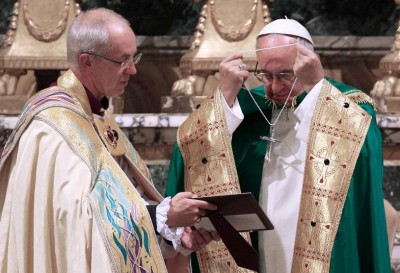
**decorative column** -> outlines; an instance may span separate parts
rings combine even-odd
[[[390,242],[394,241],[393,246],[391,244],[391,256],[392,272],[400,272],[400,248],[399,201],[400,185],[398,177],[400,173],[400,107],[400,22],[398,22],[398,27],[395,34],[394,41],[389,52],[380,60],[379,69],[384,73],[384,77],[376,82],[370,94],[377,103],[378,112],[377,117],[378,124],[381,130],[383,141],[383,148],[385,171],[383,187],[385,197],[395,208],[390,213],[386,210],[389,238]],[[400,5],[400,0],[395,0],[396,4]]]
[[[400,75],[400,22],[398,22],[398,27],[395,34],[394,41],[391,47],[390,52],[385,55],[380,61],[379,66],[380,70],[384,73],[384,77],[376,82],[370,94],[374,98],[377,103],[378,110],[384,113],[400,113],[400,83],[399,79]],[[399,4],[400,2],[399,0],[397,0],[395,4]]]
[[[68,69],[66,53],[66,32],[76,15],[80,13],[80,7],[72,0],[20,0],[15,3],[12,14],[10,25],[5,38],[0,46],[0,114],[19,114],[25,101],[38,90],[48,87],[58,78],[60,71]]]
[[[218,85],[218,67],[220,62],[229,54],[245,50],[255,49],[255,38],[263,26],[271,20],[268,8],[261,0],[210,0],[203,6],[196,30],[192,38],[192,43],[190,49],[180,60],[180,70],[183,76],[183,79],[176,81],[172,88],[171,96],[165,96],[161,98],[162,102],[161,112],[168,113],[191,113],[199,103],[207,96],[213,93],[216,89]],[[249,70],[255,70],[256,58],[255,52],[245,53],[244,62]],[[250,77],[249,81],[256,81]]]

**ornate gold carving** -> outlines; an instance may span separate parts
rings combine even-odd
[[[205,22],[207,18],[208,10],[209,7],[206,3],[202,8],[196,28],[196,30],[193,36],[193,40],[189,51],[194,49],[200,46],[202,38],[204,33],[205,27]],[[247,33],[246,37],[253,27],[256,21],[256,14],[257,0],[254,0],[253,7],[248,21],[251,21],[252,25],[248,27]],[[265,24],[266,24],[272,21],[270,13],[267,5],[263,4],[262,6],[263,16],[263,20]],[[218,22],[223,23],[222,22],[222,21],[219,17],[217,22],[214,23],[214,19],[213,17],[213,22],[215,27],[218,32]],[[214,4],[215,1],[211,1],[209,5]],[[222,34],[221,37],[225,38]],[[214,13],[216,15],[215,10]],[[231,27],[232,29],[235,27]]]
[[[400,26],[399,26],[396,31],[393,44],[392,45],[390,52],[384,56],[381,60],[379,64],[381,70],[390,72],[391,73],[395,71],[400,71]]]
[[[390,51],[393,52],[400,50],[400,26],[399,26],[396,31],[395,36],[395,38],[391,48]]]
[[[22,108],[26,101],[31,95],[35,93],[36,89],[36,80],[32,70],[28,71],[23,69],[9,69],[5,70],[0,70],[0,114],[8,114],[12,115],[16,114],[20,114]]]
[[[373,88],[370,92],[370,94],[376,103],[379,110],[384,113],[391,112],[400,112],[400,82],[398,77],[391,75],[383,77],[385,78],[379,80],[374,84]]]
[[[13,7],[13,10],[11,14],[10,24],[9,25],[8,30],[4,39],[0,47],[1,48],[3,48],[11,46],[13,42],[17,27],[17,21],[19,13],[19,2],[16,2]]]
[[[390,73],[392,73],[395,71],[399,72],[400,70],[400,21],[398,21],[398,24],[394,39],[390,52],[383,57],[380,61],[379,65],[381,70],[386,71]],[[400,1],[395,1],[398,6],[400,2]]]
[[[228,41],[237,41],[242,40],[247,37],[251,30],[252,30],[256,20],[256,12],[257,8],[258,0],[253,0],[253,5],[250,14],[245,21],[245,22],[241,29],[236,26],[226,26],[217,14],[215,6],[215,0],[210,0],[210,8],[211,18],[214,26],[217,31],[221,36],[223,38]]]
[[[385,113],[390,112],[400,112],[400,83],[399,79],[400,75],[400,21],[399,21],[392,46],[389,53],[388,53],[380,60],[379,65],[380,70],[385,72],[383,78],[379,80],[374,84],[373,88],[370,92],[371,96],[377,102],[377,107],[380,111]],[[396,4],[399,5],[400,1],[396,0]]]
[[[190,50],[192,50],[200,46],[201,40],[204,33],[205,25],[204,26],[207,16],[208,5],[206,4],[204,5],[203,5],[198,22],[195,33],[194,32],[193,40],[191,45]]]
[[[75,3],[74,8],[74,12],[75,16],[78,16],[81,12],[81,8],[79,4],[77,3]]]
[[[14,70],[10,69],[8,70],[0,70],[0,96],[21,96],[19,95],[31,96],[36,90],[36,82],[32,71],[28,71],[23,69],[16,69]]]
[[[64,8],[58,21],[56,25],[51,25],[44,27],[38,26],[34,21],[30,13],[28,4],[28,0],[24,0],[23,5],[23,17],[28,30],[30,34],[40,41],[49,42],[53,41],[58,39],[63,32],[65,31],[68,19],[69,10],[70,2],[69,0],[65,0]]]
[[[205,78],[197,75],[191,75],[184,79],[178,80],[173,84],[171,94],[172,96],[187,95],[202,95],[202,90],[205,80]]]
[[[178,80],[173,86],[171,96],[208,96],[215,90],[219,80],[217,72],[221,61],[231,52],[243,50],[254,49],[257,34],[265,25],[271,21],[271,17],[267,6],[258,0],[208,0],[201,10],[200,17],[193,37],[191,46],[189,50],[180,60],[180,69],[183,79]],[[245,55],[247,69],[251,70],[255,68],[256,60],[256,54],[253,52]]]
[[[272,20],[269,10],[267,5],[263,4],[262,7],[263,15],[264,23],[267,24],[271,22]]]

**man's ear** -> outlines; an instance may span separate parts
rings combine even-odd
[[[85,53],[84,53],[80,55],[78,59],[79,64],[79,68],[80,67],[84,69],[93,67],[92,66],[92,60],[90,55]]]

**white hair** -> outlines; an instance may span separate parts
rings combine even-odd
[[[104,8],[100,8],[89,10],[78,15],[72,24],[67,35],[67,53],[68,63],[72,66],[77,66],[80,54],[86,51],[93,51],[100,54],[104,53],[111,46],[109,42],[109,30],[108,26],[110,22],[117,20],[126,24],[129,25],[128,21],[120,15],[111,10]]]

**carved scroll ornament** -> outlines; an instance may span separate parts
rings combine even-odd
[[[11,15],[9,27],[4,39],[1,45],[1,48],[3,48],[11,46],[13,42],[17,28],[17,21],[19,13],[19,4],[20,3],[16,2],[13,7],[13,9]]]
[[[225,40],[230,41],[238,41],[242,40],[247,37],[250,32],[253,28],[256,20],[256,12],[257,8],[258,0],[254,0],[253,3],[250,14],[245,21],[245,23],[239,28],[236,26],[227,26],[221,19],[218,15],[216,11],[215,4],[215,0],[210,0],[210,12],[212,21],[214,26],[217,31]]]
[[[28,4],[28,0],[23,0],[23,17],[26,25],[30,34],[35,37],[38,41],[50,42],[58,39],[65,30],[67,24],[69,11],[70,2],[69,0],[65,0],[63,11],[62,11],[57,23],[55,25],[51,25],[43,27],[38,26],[30,12],[29,6]]]

